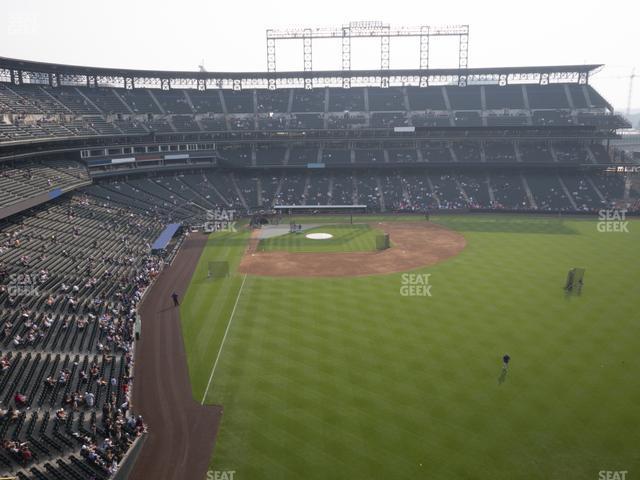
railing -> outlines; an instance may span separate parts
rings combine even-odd
[[[147,438],[148,432],[144,432],[136,438],[124,456],[119,465],[117,471],[112,478],[112,480],[127,480],[133,469],[138,456]]]

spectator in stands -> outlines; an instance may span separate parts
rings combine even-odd
[[[17,392],[14,398],[15,403],[17,407],[21,407],[26,406],[27,402],[28,398],[27,400],[27,396],[19,392]]]
[[[11,421],[14,421],[18,419],[20,415],[20,413],[19,409],[10,407],[7,413],[7,419]]]
[[[67,369],[63,369],[60,373],[58,378],[58,382],[61,386],[62,385],[66,384],[69,378],[71,372]]]
[[[0,359],[0,368],[2,372],[4,372],[9,369],[10,365],[10,358],[7,354]]]
[[[73,397],[70,393],[66,393],[63,398],[62,403],[62,405],[67,406],[69,406],[73,404]]]
[[[32,453],[28,447],[26,443],[22,444],[21,445],[21,452],[23,463],[28,463],[32,458]]]

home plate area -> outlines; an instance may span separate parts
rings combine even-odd
[[[310,233],[305,235],[306,238],[314,240],[326,240],[334,237],[332,236],[334,235],[327,233],[323,233],[319,232],[317,233]]]

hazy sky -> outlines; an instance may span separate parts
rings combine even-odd
[[[591,82],[619,110],[626,110],[630,70],[636,65],[637,74],[631,108],[640,109],[640,51],[639,32],[640,6],[638,1],[546,0],[529,1],[465,0],[434,2],[426,0],[383,1],[325,0],[318,2],[285,0],[227,1],[184,0],[169,2],[158,0],[67,0],[60,2],[41,0],[3,1],[3,13],[0,17],[0,56],[55,62],[110,67],[194,70],[203,61],[208,71],[266,71],[265,29],[273,27],[296,26],[331,26],[359,20],[379,20],[396,25],[419,25],[470,24],[469,67],[602,63],[607,65]],[[353,43],[352,68],[379,68],[379,46],[374,40]],[[391,41],[391,68],[418,67],[418,43]],[[339,68],[339,44],[330,42],[314,43],[314,69]],[[302,69],[302,44],[278,43],[278,70]],[[456,44],[442,40],[432,44],[432,67],[457,66]]]

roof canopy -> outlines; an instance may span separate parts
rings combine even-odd
[[[388,87],[398,85],[413,85],[422,87],[445,84],[464,86],[479,83],[504,85],[516,83],[588,83],[589,75],[603,65],[583,65],[535,66],[452,69],[356,70],[280,72],[225,72],[179,71],[125,69],[79,66],[31,61],[0,57],[0,81],[16,84],[29,83],[48,84],[52,86],[68,85],[75,86],[99,86],[129,88],[158,88],[166,90],[174,88],[190,88],[202,90],[213,88],[230,88],[236,90],[251,88],[305,88],[309,89],[327,86],[343,87],[370,86]]]

